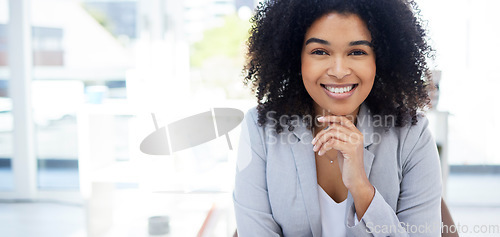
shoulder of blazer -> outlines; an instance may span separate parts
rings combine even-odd
[[[422,112],[417,115],[417,123],[413,125],[410,123],[405,126],[400,128],[400,137],[402,144],[402,158],[404,163],[411,152],[415,149],[416,145],[420,142],[428,142],[423,140],[431,139],[434,140],[428,127],[429,126],[429,122],[427,118]]]
[[[246,124],[242,125],[242,129],[248,129],[248,135],[250,136],[250,140],[255,143],[259,143],[262,147],[264,152],[264,157],[261,158],[266,159],[267,155],[266,142],[266,125],[263,126],[259,125],[258,118],[258,111],[255,105],[254,107],[250,108],[245,114],[244,123]]]

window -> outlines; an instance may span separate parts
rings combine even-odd
[[[436,68],[442,71],[440,86],[440,101],[438,105],[439,110],[450,112],[448,133],[449,145],[449,164],[454,165],[500,165],[500,160],[495,150],[495,142],[500,131],[500,113],[494,108],[498,100],[496,89],[500,84],[500,77],[497,72],[497,56],[500,52],[500,48],[494,46],[494,41],[500,37],[500,28],[496,26],[500,19],[496,11],[500,6],[500,2],[494,0],[462,1],[457,2],[421,0],[419,2],[424,17],[429,20],[430,35],[433,45],[437,51]]]

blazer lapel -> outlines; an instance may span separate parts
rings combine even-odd
[[[321,237],[321,220],[318,195],[318,189],[315,156],[314,157],[313,147],[311,143],[312,139],[312,134],[302,122],[301,126],[296,127],[293,132],[297,139],[295,142],[290,143],[291,148],[295,161],[296,166],[304,203],[310,226],[313,236],[317,237]]]
[[[369,147],[373,144],[374,134],[371,114],[367,106],[363,103],[360,108],[357,118],[357,122],[356,127],[363,133],[364,141],[364,157],[363,155],[365,172],[368,178],[370,174],[371,169],[374,158],[374,154],[370,151],[369,152]]]

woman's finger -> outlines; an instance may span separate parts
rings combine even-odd
[[[328,151],[332,149],[334,149],[342,153],[346,153],[348,154],[353,148],[351,145],[344,141],[337,139],[333,138],[323,145],[321,149],[319,150],[318,155],[320,155],[320,156],[324,154]]]
[[[331,132],[333,130],[338,131],[345,134],[349,134],[353,132],[352,131],[345,127],[337,123],[331,123],[324,129],[317,134],[311,143],[314,145],[326,134]]]
[[[325,143],[332,139],[336,139],[344,141],[346,141],[349,139],[349,135],[342,131],[334,129],[328,129],[327,132],[320,135],[319,134],[315,137],[317,138],[314,144],[313,151],[314,149],[315,152],[320,150],[324,143]]]
[[[344,116],[340,116],[330,115],[328,116],[323,116],[318,118],[319,123],[320,122],[327,123],[337,123],[350,129],[357,129],[355,125],[346,117]]]

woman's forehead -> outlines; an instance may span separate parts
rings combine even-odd
[[[305,43],[308,39],[312,37],[328,41],[328,39],[344,39],[348,41],[366,40],[371,41],[371,34],[363,20],[357,15],[353,14],[340,14],[335,12],[326,14],[314,21],[307,31],[305,35]]]

